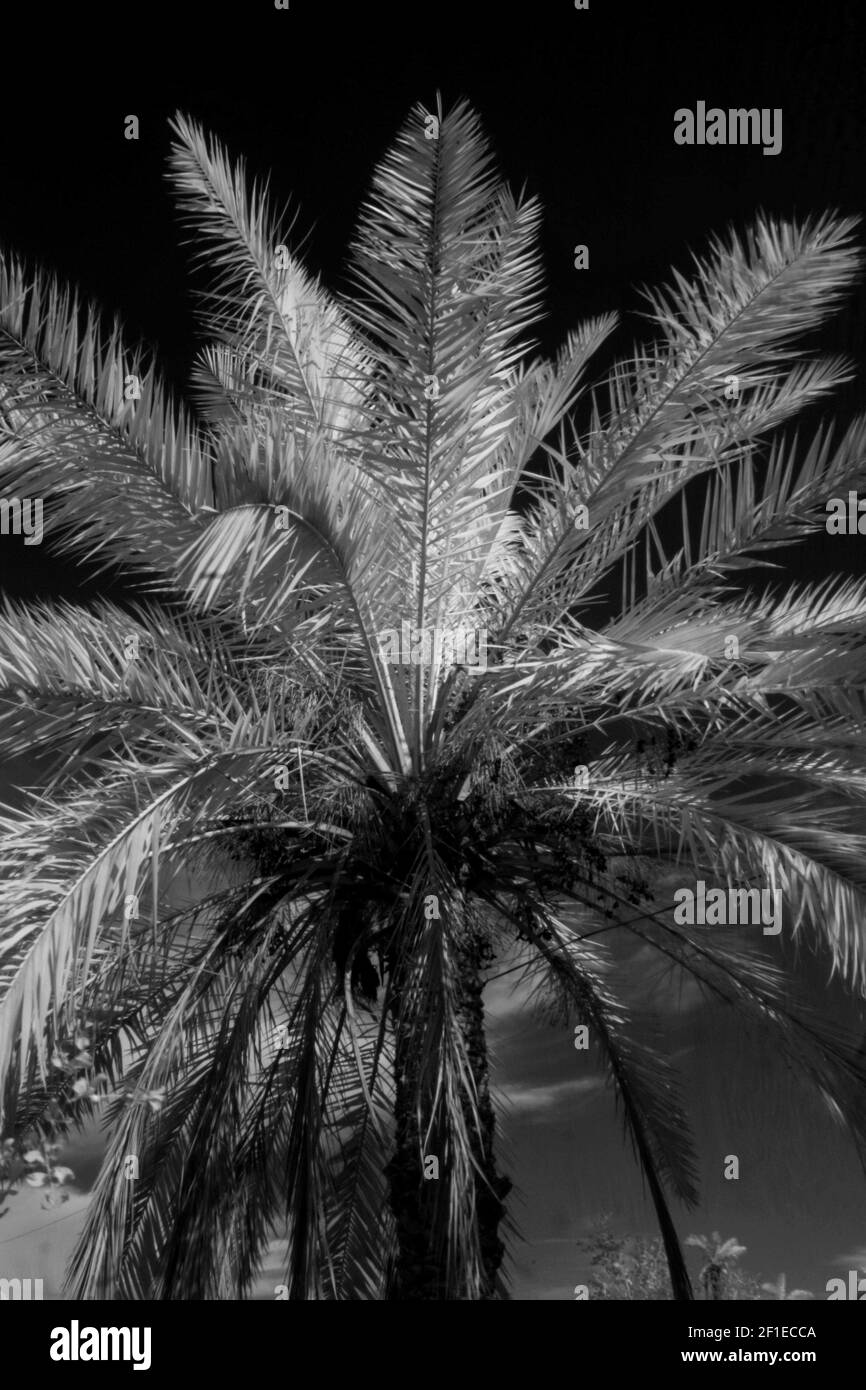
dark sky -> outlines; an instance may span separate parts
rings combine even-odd
[[[744,226],[758,209],[800,217],[831,208],[860,215],[866,208],[864,38],[856,7],[833,0],[826,4],[617,4],[594,0],[586,13],[564,0],[543,7],[336,5],[293,0],[288,12],[258,0],[243,6],[150,5],[131,23],[130,14],[98,9],[82,23],[48,7],[19,38],[39,47],[39,70],[27,66],[0,89],[0,244],[53,269],[124,321],[131,338],[157,347],[166,377],[183,391],[195,345],[192,289],[195,284],[165,178],[169,117],[178,109],[198,119],[247,160],[251,173],[270,177],[276,202],[298,210],[297,237],[306,235],[307,261],[333,288],[342,289],[345,248],[371,172],[415,101],[467,97],[479,111],[509,181],[543,200],[548,319],[536,330],[544,350],[553,351],[579,319],[616,308],[625,318],[610,353],[628,351],[634,334],[644,332],[638,286],[663,283],[671,266],[687,270],[691,251],[705,251],[709,234]],[[775,157],[751,147],[682,147],[673,143],[674,110],[701,101],[722,106],[783,108],[783,148]],[[4,545],[0,583],[5,589],[50,588],[54,573],[44,552]],[[866,359],[866,292],[821,337],[819,346]],[[860,406],[862,376],[837,397],[839,412]],[[590,270],[575,271],[573,249],[580,242],[590,249]],[[125,115],[140,119],[141,139],[124,140]]]
[[[625,352],[640,329],[638,285],[663,283],[671,266],[687,271],[690,251],[705,251],[709,234],[743,227],[757,210],[798,217],[826,211],[866,213],[866,44],[857,5],[849,3],[615,3],[593,0],[585,13],[566,0],[536,4],[330,4],[322,0],[291,0],[290,11],[277,11],[270,0],[229,5],[185,4],[63,9],[41,5],[6,44],[0,102],[0,244],[72,281],[159,352],[166,377],[182,390],[195,346],[191,275],[165,178],[169,117],[178,109],[204,123],[298,210],[308,266],[342,289],[344,251],[371,172],[415,101],[469,99],[482,117],[507,179],[542,198],[549,316],[536,332],[551,351],[580,319],[615,308],[626,316],[615,346]],[[853,1160],[811,1102],[794,1103],[774,1061],[725,1022],[688,1001],[675,1022],[694,1101],[707,1194],[704,1209],[681,1228],[722,1227],[749,1246],[755,1269],[821,1290],[835,1260],[866,1246],[866,1188]],[[576,1073],[574,1049],[525,1024],[500,1000],[495,1024],[504,1081],[517,1099],[509,1130],[517,1182],[527,1195],[519,1283],[521,1297],[564,1298],[581,1275],[574,1241],[600,1203],[612,1207],[623,1229],[652,1229],[604,1095]],[[766,157],[759,148],[681,147],[673,143],[674,111],[702,100],[709,106],[783,108],[783,149]],[[9,594],[88,592],[84,576],[7,537],[0,552],[0,586]],[[854,356],[861,372],[836,401],[840,419],[863,406],[866,296],[862,291],[820,339],[820,347]],[[736,1186],[719,1181],[717,1157],[739,1142],[756,1155],[755,1178]],[[864,571],[857,538],[834,542],[834,568]],[[590,247],[590,270],[572,267],[577,242]],[[122,137],[127,114],[140,117],[140,140]],[[818,539],[811,573],[823,572],[828,555]]]

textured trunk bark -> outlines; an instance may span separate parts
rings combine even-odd
[[[481,1289],[477,1295],[467,1290],[466,1271],[449,1262],[446,1236],[449,1201],[446,1137],[440,1125],[433,1130],[424,1150],[427,1156],[439,1159],[440,1178],[425,1178],[420,1138],[417,1063],[398,1034],[396,1046],[396,1142],[394,1155],[386,1170],[390,1183],[390,1203],[397,1222],[398,1254],[389,1297],[395,1300],[461,1300],[475,1296],[487,1301],[496,1297],[496,1279],[505,1249],[497,1231],[505,1211],[503,1200],[512,1186],[508,1178],[497,1174],[494,1153],[495,1119],[489,1091],[489,1065],[484,1027],[481,977],[477,950],[467,946],[458,953],[459,991],[457,1017],[477,1092],[481,1134],[467,1118],[474,1157],[482,1172],[474,1175],[474,1194],[460,1193],[457,1198],[469,1208],[474,1195],[474,1223],[482,1268]],[[423,1095],[420,1108],[424,1130],[429,1120],[432,1096]]]

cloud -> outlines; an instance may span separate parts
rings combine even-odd
[[[855,1249],[851,1252],[837,1256],[829,1262],[835,1266],[843,1267],[847,1269],[857,1269],[862,1270],[866,1269],[866,1246]]]
[[[485,1009],[491,1023],[499,1023],[520,1014],[525,1018],[531,1017],[531,1001],[532,987],[516,972],[511,976],[495,979],[485,987]],[[510,958],[505,957],[502,964],[508,968]]]
[[[605,1087],[604,1079],[600,1077],[588,1077],[568,1080],[546,1085],[515,1085],[497,1089],[496,1100],[509,1113],[529,1114],[549,1111],[574,1096],[588,1096],[599,1092]]]

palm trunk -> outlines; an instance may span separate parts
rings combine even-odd
[[[440,1179],[425,1177],[419,1123],[419,1111],[426,1132],[433,1100],[430,1094],[419,1095],[418,1064],[397,1028],[396,1051],[395,1153],[386,1170],[390,1183],[390,1203],[396,1220],[398,1252],[389,1298],[400,1301],[494,1299],[504,1247],[497,1231],[505,1211],[503,1200],[512,1186],[508,1178],[497,1174],[494,1153],[495,1119],[489,1091],[489,1065],[484,1027],[483,991],[477,947],[461,946],[458,953],[456,1017],[475,1084],[480,1127],[471,1120],[468,1102],[463,1105],[474,1158],[481,1171],[474,1175],[473,1192],[452,1193],[447,1168],[447,1116],[440,1114],[426,1144],[426,1156],[439,1158]],[[450,1259],[448,1232],[449,1204],[456,1199],[467,1216],[474,1239],[451,1244]]]

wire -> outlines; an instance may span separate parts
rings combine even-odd
[[[0,1241],[0,1245],[12,1242],[21,1238],[26,1235],[37,1233],[74,1215],[80,1215],[81,1208],[77,1211],[69,1212],[39,1227],[31,1228],[27,1230],[20,1232],[14,1236],[8,1237]]]

